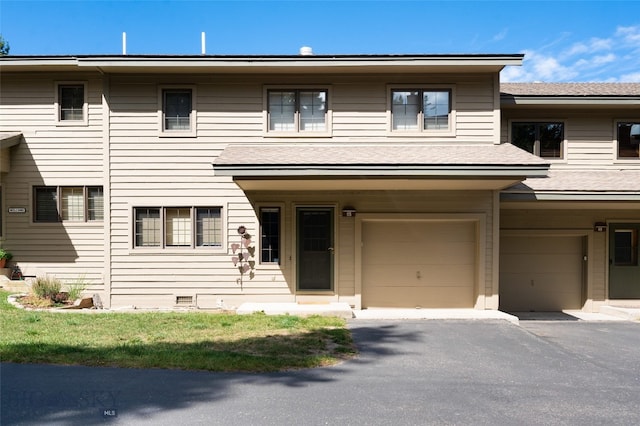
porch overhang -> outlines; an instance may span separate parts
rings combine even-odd
[[[6,173],[10,171],[10,148],[16,145],[18,145],[23,138],[23,134],[20,132],[0,132],[0,173]]]
[[[500,190],[520,182],[528,177],[546,176],[549,164],[538,158],[510,145],[336,145],[229,145],[212,165],[217,176],[229,176],[245,191],[305,190],[310,191],[343,190]]]

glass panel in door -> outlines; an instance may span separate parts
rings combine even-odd
[[[333,208],[305,208],[297,208],[297,266],[298,290],[312,291],[316,290],[329,291],[333,289],[333,255],[334,251],[333,242]]]

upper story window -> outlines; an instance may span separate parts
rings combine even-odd
[[[161,119],[161,133],[165,136],[195,136],[195,89],[192,87],[175,87],[164,87],[160,89],[160,94],[161,102],[159,114]]]
[[[512,122],[511,129],[511,143],[516,146],[533,154],[543,158],[563,158],[564,132],[564,123],[560,122]]]
[[[640,121],[630,122],[617,122],[617,155],[619,159],[636,159],[640,158]]]
[[[391,132],[416,132],[434,135],[453,135],[454,112],[453,103],[453,88],[429,88],[394,88],[390,89]]]
[[[329,94],[327,89],[267,89],[267,132],[285,134],[318,133],[327,133],[330,129],[328,99]]]
[[[58,123],[74,125],[81,124],[86,124],[88,111],[87,104],[87,96],[86,83],[82,82],[60,82],[56,84],[57,91],[56,94],[56,111]]]
[[[65,186],[61,187],[53,186],[38,186],[33,188],[33,218],[34,222],[77,222],[102,221],[104,217],[104,199],[102,186]]]

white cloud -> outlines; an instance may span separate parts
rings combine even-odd
[[[615,34],[620,37],[626,42],[628,43],[640,45],[640,26],[631,26],[627,27],[618,27]]]
[[[525,57],[522,68],[508,67],[501,74],[503,81],[622,81],[637,82],[640,78],[640,26],[618,26],[610,37],[594,37],[584,40],[576,40],[568,47],[563,48],[562,41],[568,42],[567,34],[562,34],[559,41],[525,51]]]
[[[621,76],[620,81],[625,82],[629,82],[640,83],[640,72],[634,72],[636,73],[626,74]]]
[[[610,50],[612,46],[612,39],[591,38],[588,42],[579,42],[574,44],[564,53],[571,56],[589,52],[594,52],[606,50]]]

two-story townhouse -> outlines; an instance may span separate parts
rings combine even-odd
[[[640,297],[640,265],[638,257],[638,238],[640,231],[640,83],[502,83],[502,121],[501,142],[514,144],[550,162],[551,166],[548,177],[527,179],[501,193],[500,307],[509,310],[546,310],[577,309],[598,310],[603,303],[637,304]]]
[[[619,145],[614,130],[637,122],[639,91],[602,103],[598,94],[584,98],[533,95],[500,86],[499,74],[504,66],[521,64],[522,55],[343,55],[339,56],[142,56],[8,57],[0,59],[0,130],[2,137],[2,241],[25,273],[50,273],[69,280],[85,273],[108,306],[166,307],[184,303],[206,308],[250,302],[345,302],[354,307],[464,307],[480,309],[595,309],[610,299],[637,299],[632,266],[637,260],[637,224],[640,220],[637,162],[605,153]],[[597,201],[584,187],[554,189],[568,180],[577,184],[593,169],[605,169]],[[560,148],[540,147],[539,132],[562,132]],[[631,258],[630,268],[603,265],[612,252]],[[625,173],[633,183],[616,174],[616,167],[634,169]],[[578,266],[568,258],[579,252]],[[534,132],[533,146],[524,140]],[[560,160],[548,153],[560,149]],[[573,177],[558,181],[565,171]],[[610,279],[628,284],[610,285]],[[629,184],[618,188],[616,179]]]

